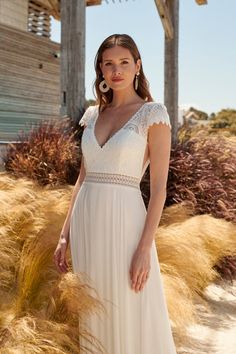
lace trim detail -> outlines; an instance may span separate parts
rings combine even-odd
[[[94,106],[89,106],[84,113],[82,117],[79,122],[79,125],[82,126],[86,125],[87,128],[91,127],[91,124],[89,124],[91,121],[92,115],[93,117],[93,112]]]
[[[133,123],[128,123],[127,126],[124,127],[124,129],[132,130],[133,131],[137,133],[139,133],[139,130],[137,125]]]
[[[171,130],[171,125],[169,115],[166,107],[164,104],[155,102],[148,102],[145,107],[145,112],[141,111],[132,121],[127,124],[124,129],[128,129],[133,131],[141,136],[145,139],[147,138],[148,131],[149,127],[155,123],[158,124],[160,123],[168,125]]]
[[[148,129],[151,126],[155,123],[158,124],[160,123],[168,125],[172,129],[168,112],[166,107],[164,104],[156,102],[148,102],[142,106],[124,126],[119,130],[127,129],[131,130],[144,137],[145,138],[147,137]],[[79,125],[83,126],[86,125],[86,127],[91,128],[94,120],[95,115],[95,111],[97,108],[97,106],[89,106],[80,120]]]
[[[83,182],[91,182],[106,183],[110,183],[126,185],[133,187],[138,188],[140,183],[139,178],[131,176],[119,174],[106,173],[92,172],[87,172]]]
[[[155,123],[160,123],[168,125],[170,128],[171,130],[171,127],[169,115],[167,109],[165,105],[161,103],[154,103],[151,108],[151,110],[147,118],[147,129]]]

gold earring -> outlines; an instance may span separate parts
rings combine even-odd
[[[138,88],[138,77],[140,74],[141,73],[137,73],[135,76],[135,90],[139,89]]]

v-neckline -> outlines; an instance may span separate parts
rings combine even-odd
[[[141,110],[146,104],[148,102],[144,102],[135,113],[127,120],[125,124],[114,133],[112,135],[102,146],[99,144],[95,134],[95,128],[96,122],[99,116],[99,105],[97,108],[96,114],[94,120],[92,128],[92,132],[93,132],[94,139],[98,147],[102,150],[113,138],[115,136],[126,127],[127,124],[131,122],[131,121]]]

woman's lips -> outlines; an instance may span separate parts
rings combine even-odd
[[[123,81],[123,79],[112,79],[112,81],[116,82]]]

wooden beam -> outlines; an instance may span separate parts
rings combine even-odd
[[[163,26],[165,34],[168,39],[172,39],[173,37],[173,25],[171,20],[169,11],[167,3],[169,3],[165,0],[154,0]]]
[[[195,0],[198,5],[207,5],[207,0]]]
[[[61,20],[61,0],[34,0],[34,2],[48,10],[51,16],[52,16],[57,20]],[[101,5],[102,4],[102,0],[84,0],[87,6]]]
[[[48,10],[49,14],[55,18],[56,20],[60,20],[60,0],[33,0],[35,4]]]
[[[101,5],[102,1],[103,0],[86,0],[86,6]]]
[[[164,102],[167,108],[170,117],[172,128],[172,142],[174,145],[177,141],[178,119],[178,66],[179,68],[178,61],[179,33],[179,0],[167,0],[168,4],[171,21],[173,25],[173,38],[169,39],[165,34],[165,57],[164,76],[165,74],[164,83]]]
[[[61,0],[61,77],[61,114],[66,115],[75,120],[79,119],[84,111],[85,101],[85,14],[86,5],[85,1],[77,0]]]
[[[51,14],[56,20],[60,20],[60,1],[56,0],[48,0],[49,4],[50,4],[52,9]]]

